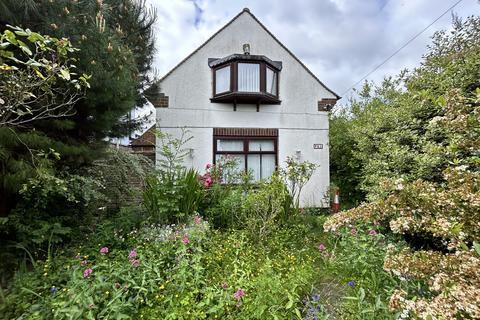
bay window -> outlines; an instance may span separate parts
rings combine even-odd
[[[257,104],[257,108],[260,104],[280,104],[279,95],[279,73],[283,64],[279,61],[273,61],[263,56],[259,56],[235,54],[221,59],[209,58],[209,65],[212,69],[213,83],[213,93],[212,102],[233,102],[235,107],[237,103]]]

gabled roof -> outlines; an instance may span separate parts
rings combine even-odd
[[[221,32],[231,24],[239,17],[244,13],[249,14],[269,35],[299,63],[308,73],[328,91],[332,94],[338,99],[342,98],[329,88],[322,82],[319,79],[313,72],[309,70],[305,64],[298,58],[282,43],[252,14],[248,8],[245,8],[239,13],[220,29],[216,32],[195,50],[189,55],[181,61],[167,73],[159,80],[161,82],[166,78],[181,65],[201,49]]]

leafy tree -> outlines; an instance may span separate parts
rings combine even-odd
[[[84,94],[82,88],[88,86],[87,75],[78,76],[74,71],[73,59],[69,57],[75,50],[67,39],[57,39],[17,27],[10,30],[5,30],[0,36],[0,69],[3,73],[0,79],[0,126],[16,127],[26,125],[31,122],[45,119],[66,117],[75,114],[74,105]]]
[[[432,120],[444,115],[445,93],[453,89],[459,90],[468,97],[474,97],[473,90],[479,86],[480,72],[480,18],[471,16],[465,22],[455,17],[452,31],[448,33],[442,31],[435,34],[429,50],[420,66],[411,72],[404,71],[398,77],[385,79],[381,85],[377,86],[367,83],[357,98],[353,100],[348,111],[343,114],[336,115],[332,124],[332,180],[347,186],[351,189],[361,188],[367,194],[369,199],[377,199],[386,195],[382,186],[383,181],[401,179],[408,181],[419,179],[435,182],[441,182],[443,176],[442,172],[458,155],[445,152],[444,147],[447,138],[445,132],[440,130],[432,131],[427,130]],[[345,175],[341,170],[360,173],[357,175]],[[350,153],[352,157],[348,162],[341,158]],[[336,148],[341,148],[342,152],[337,152]]]

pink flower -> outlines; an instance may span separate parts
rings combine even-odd
[[[206,167],[207,170],[211,168],[213,166],[211,164],[207,164]]]
[[[229,286],[227,282],[223,282],[222,287],[225,291],[226,290],[230,287]]]
[[[84,269],[83,276],[85,278],[89,278],[90,276],[93,272],[94,271],[90,268],[89,268],[85,270]]]
[[[350,232],[353,236],[356,236],[357,234],[358,233],[356,228],[352,228]]]
[[[141,262],[137,259],[131,261],[132,266],[136,268],[139,267],[140,263]]]
[[[100,249],[100,253],[103,255],[107,254],[109,251],[108,247],[103,247]]]
[[[194,221],[196,225],[197,223],[197,225],[201,223],[202,222],[202,218],[199,216],[195,216]]]
[[[190,242],[188,235],[184,235],[182,239],[182,242],[186,245],[188,245]]]
[[[234,297],[237,301],[240,301],[241,300],[244,295],[245,297],[245,291],[242,289],[240,288],[235,292]]]
[[[137,256],[137,251],[136,253],[135,249],[134,249],[130,251],[128,257],[130,258],[128,259],[136,258]]]
[[[208,174],[207,173],[204,177],[204,186],[206,187],[210,187],[212,185],[213,181],[212,177]]]
[[[377,231],[373,229],[369,231],[369,234],[372,235],[377,235]]]
[[[80,263],[81,266],[86,266],[88,263],[88,261],[86,260],[82,260]]]
[[[326,246],[322,243],[318,246],[318,248],[320,252],[324,252],[326,250]]]

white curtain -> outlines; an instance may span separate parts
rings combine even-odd
[[[274,141],[272,140],[253,140],[249,141],[249,151],[274,151]]]
[[[266,91],[271,94],[276,95],[277,95],[277,73],[267,67],[266,70]]]
[[[243,151],[244,147],[243,146],[243,140],[239,140],[219,139],[217,141],[217,151]]]
[[[223,68],[215,70],[215,93],[218,94],[224,92],[230,91],[230,66],[228,66]]]
[[[248,157],[248,169],[252,171],[253,175],[254,181],[257,181],[270,178],[273,173],[275,169],[275,155],[265,154],[249,154]]]
[[[238,63],[238,91],[243,92],[260,92],[260,65],[252,63]]]

